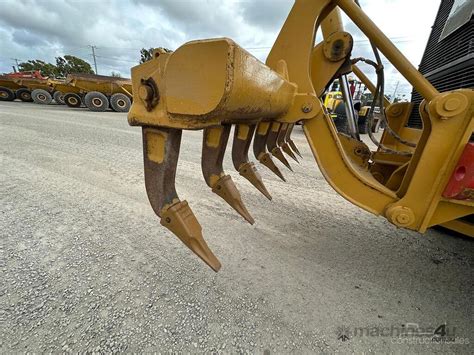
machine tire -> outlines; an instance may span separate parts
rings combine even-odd
[[[33,102],[31,91],[25,88],[21,88],[17,90],[16,90],[15,94],[16,98],[17,98],[24,102]]]
[[[59,91],[55,91],[53,94],[53,98],[56,103],[60,105],[64,105],[65,103],[64,99],[64,95],[63,93]]]
[[[38,104],[49,104],[52,102],[52,98],[51,94],[47,91],[42,89],[36,89],[32,91],[31,95],[34,102]]]
[[[338,132],[346,134],[348,134],[349,130],[347,126],[347,122],[345,114],[340,114],[338,113],[333,119],[335,125]]]
[[[358,123],[358,129],[360,134],[367,134],[369,130],[369,120],[366,118],[365,118],[362,120],[363,121]]]
[[[11,90],[7,88],[3,87],[0,87],[0,101],[13,101],[15,98],[15,93]]]
[[[74,93],[66,93],[64,96],[64,101],[67,106],[73,108],[77,108],[81,107],[82,103],[81,97],[78,94]]]
[[[131,101],[129,97],[124,94],[120,93],[116,93],[111,96],[110,101],[110,105],[113,110],[117,112],[128,112],[131,106]]]
[[[92,92],[87,93],[84,99],[84,102],[87,108],[88,107],[90,111],[98,112],[102,112],[106,111],[109,107],[109,102],[106,96],[102,93],[96,91],[92,91]]]

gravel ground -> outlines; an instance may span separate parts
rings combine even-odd
[[[201,132],[185,132],[177,175],[178,194],[189,202],[201,223],[208,243],[223,264],[221,272],[214,273],[166,230],[162,228],[148,203],[144,187],[140,129],[127,126],[126,115],[111,112],[93,113],[87,110],[13,102],[0,102],[1,247],[0,330],[0,352],[117,352],[208,352],[295,353],[324,352],[473,353],[473,241],[439,230],[431,230],[424,235],[396,228],[381,218],[374,217],[347,202],[328,186],[315,164],[300,128],[295,129],[294,139],[305,157],[300,164],[293,163],[295,173],[284,171],[289,183],[284,183],[262,167],[260,171],[274,200],[270,202],[233,171],[229,151],[224,165],[237,183],[249,210],[257,221],[254,226],[248,225],[205,186],[200,171]],[[424,328],[446,323],[459,342],[469,339],[472,344],[407,344],[396,344],[400,339],[376,331],[382,327],[390,328],[393,335],[409,322]],[[355,328],[364,330],[364,335],[354,334]],[[342,331],[349,336],[346,341],[339,337]]]

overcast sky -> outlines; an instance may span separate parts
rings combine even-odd
[[[188,40],[218,37],[230,37],[257,57],[264,61],[292,5],[292,0],[94,0],[0,0],[0,72],[11,72],[15,57],[23,61],[30,59],[39,59],[54,63],[54,57],[70,54],[83,58],[92,64],[91,50],[88,45],[97,45],[98,74],[109,75],[112,71],[119,72],[125,77],[130,77],[130,68],[138,63],[140,47],[166,47],[174,50]],[[440,0],[360,0],[362,7],[379,27],[389,36],[414,65],[418,66],[439,5]],[[391,94],[399,80],[398,92],[409,94],[411,87],[387,64],[386,79],[386,93]],[[346,28],[355,37],[355,49],[352,56],[370,56],[370,47],[365,37],[353,28],[346,17],[345,22]],[[373,78],[369,68],[363,69]]]

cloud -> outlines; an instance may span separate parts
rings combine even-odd
[[[12,40],[21,45],[29,47],[35,45],[46,45],[47,43],[42,37],[34,33],[28,31],[24,29],[15,29],[12,33]]]
[[[267,31],[278,31],[282,26],[294,2],[290,0],[261,0],[259,1],[249,1],[242,4],[242,14],[248,23]]]
[[[124,76],[129,76],[130,68],[138,63],[140,49],[160,46],[175,49],[186,41],[205,38],[230,37],[260,59],[264,61],[292,5],[293,0],[124,0],[84,1],[68,0],[0,0],[0,72],[9,72],[14,63],[11,58],[18,58],[22,60],[37,59],[53,62],[55,57],[70,54],[78,56],[92,63],[91,51],[88,45],[97,45],[97,57],[99,73],[107,75],[112,71],[119,72]],[[416,67],[420,61],[439,3],[432,0],[366,0],[361,2],[364,9],[374,21],[400,48]],[[354,55],[371,56],[369,43],[360,31],[344,16],[345,28],[354,35],[356,43]],[[400,80],[400,89],[410,92],[409,85],[387,65],[387,92]],[[368,67],[366,72],[371,78],[375,77]]]

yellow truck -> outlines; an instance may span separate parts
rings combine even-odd
[[[0,101],[12,101],[17,98],[24,102],[49,103],[51,102],[53,97],[57,98],[59,94],[55,94],[54,84],[59,83],[60,81],[43,77],[39,71],[31,71],[27,72],[19,72],[0,75]],[[60,104],[59,100],[55,100]]]
[[[132,85],[130,79],[90,74],[69,74],[64,83],[59,83],[54,86],[56,90],[62,94],[65,104],[73,108],[77,108],[84,105],[92,111],[98,112],[107,110],[110,107],[113,111],[120,112],[128,112],[131,106],[132,92]]]

